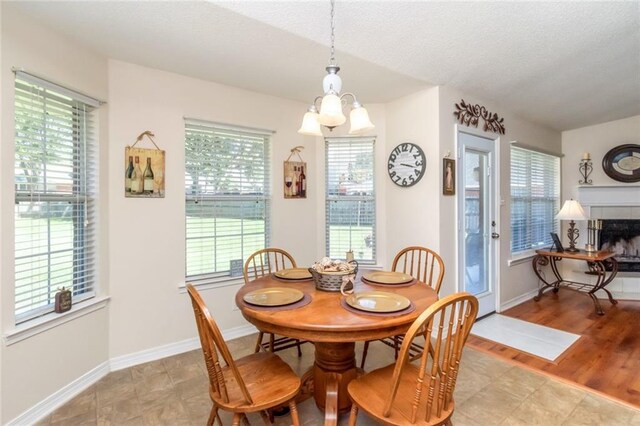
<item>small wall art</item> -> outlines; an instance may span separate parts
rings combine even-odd
[[[455,167],[455,160],[451,158],[443,158],[443,195],[455,195],[455,178],[456,174]]]
[[[165,194],[165,151],[160,149],[153,139],[155,135],[150,131],[146,131],[140,134],[133,145],[125,147],[125,160],[124,164],[125,186],[125,197],[134,198],[164,198]],[[145,136],[153,143],[156,149],[151,149],[135,147]]]
[[[300,154],[300,151],[305,148],[302,146],[297,146],[290,150],[292,151],[288,158],[284,162],[284,187],[284,198],[287,199],[306,198],[307,194],[307,166]],[[291,161],[291,159],[295,154],[299,161]]]

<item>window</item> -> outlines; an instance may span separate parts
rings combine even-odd
[[[555,218],[560,206],[560,157],[512,146],[511,151],[511,253],[515,254],[529,251],[552,244],[550,233],[557,232],[558,222]]]
[[[326,253],[328,257],[344,259],[347,251],[352,250],[357,261],[372,264],[376,263],[376,227],[374,179],[374,138],[326,138]]]
[[[255,251],[267,247],[269,242],[270,218],[269,214],[270,206],[270,132],[257,132],[200,121],[186,120],[185,151],[186,231],[186,278],[192,282],[209,282],[227,279],[238,266],[242,267],[246,258]]]
[[[94,134],[94,109],[100,102],[18,71],[15,82],[15,307],[16,324],[53,311],[56,291],[63,286],[71,290],[74,303],[93,296],[96,282],[96,185],[97,170]]]

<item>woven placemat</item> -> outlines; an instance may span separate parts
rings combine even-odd
[[[342,307],[347,310],[353,313],[363,315],[367,315],[381,317],[388,317],[401,316],[413,312],[416,308],[412,301],[409,307],[400,311],[384,313],[380,312],[372,312],[360,310],[352,307],[346,302],[346,297],[342,297],[340,302]]]
[[[291,304],[279,306],[260,306],[247,303],[241,299],[240,301],[241,307],[252,309],[258,311],[281,311],[295,309],[308,305],[312,300],[311,296],[305,292],[304,297],[297,302]]]
[[[392,287],[408,287],[413,285],[417,283],[417,280],[415,279],[407,283],[399,284],[391,284],[381,283],[370,281],[363,277],[362,276],[361,281],[361,282],[366,283],[365,284],[373,286]]]

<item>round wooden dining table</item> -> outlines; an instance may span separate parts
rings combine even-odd
[[[437,293],[426,284],[416,281],[414,285],[406,286],[373,286],[358,280],[354,287],[355,292],[377,290],[400,294],[410,299],[416,308],[406,313],[385,316],[351,312],[341,305],[342,296],[341,292],[329,292],[317,290],[312,280],[294,282],[282,280],[269,275],[250,282],[242,287],[236,295],[236,302],[244,317],[262,331],[313,342],[315,346],[315,361],[313,366],[303,377],[303,393],[313,396],[318,407],[325,412],[325,425],[337,424],[338,413],[349,411],[351,404],[347,391],[348,383],[358,375],[355,356],[355,342],[379,339],[405,333],[416,318],[438,299]],[[312,298],[309,304],[293,309],[272,310],[253,307],[243,301],[243,296],[248,292],[267,287],[290,287],[299,289]]]

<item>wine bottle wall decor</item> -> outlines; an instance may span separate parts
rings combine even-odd
[[[288,158],[284,162],[284,195],[285,199],[300,198],[306,198],[308,189],[307,184],[307,165],[300,156],[300,152],[303,148],[301,145],[291,149],[291,153]],[[296,155],[300,161],[289,161],[293,155]]]
[[[165,151],[159,149],[152,138],[153,133],[147,131],[139,135],[134,145],[125,147],[125,168],[124,172],[125,178],[125,196],[133,198],[164,198],[165,194],[165,185],[164,181],[165,169]],[[144,136],[148,137],[157,149],[137,148],[135,146]]]

